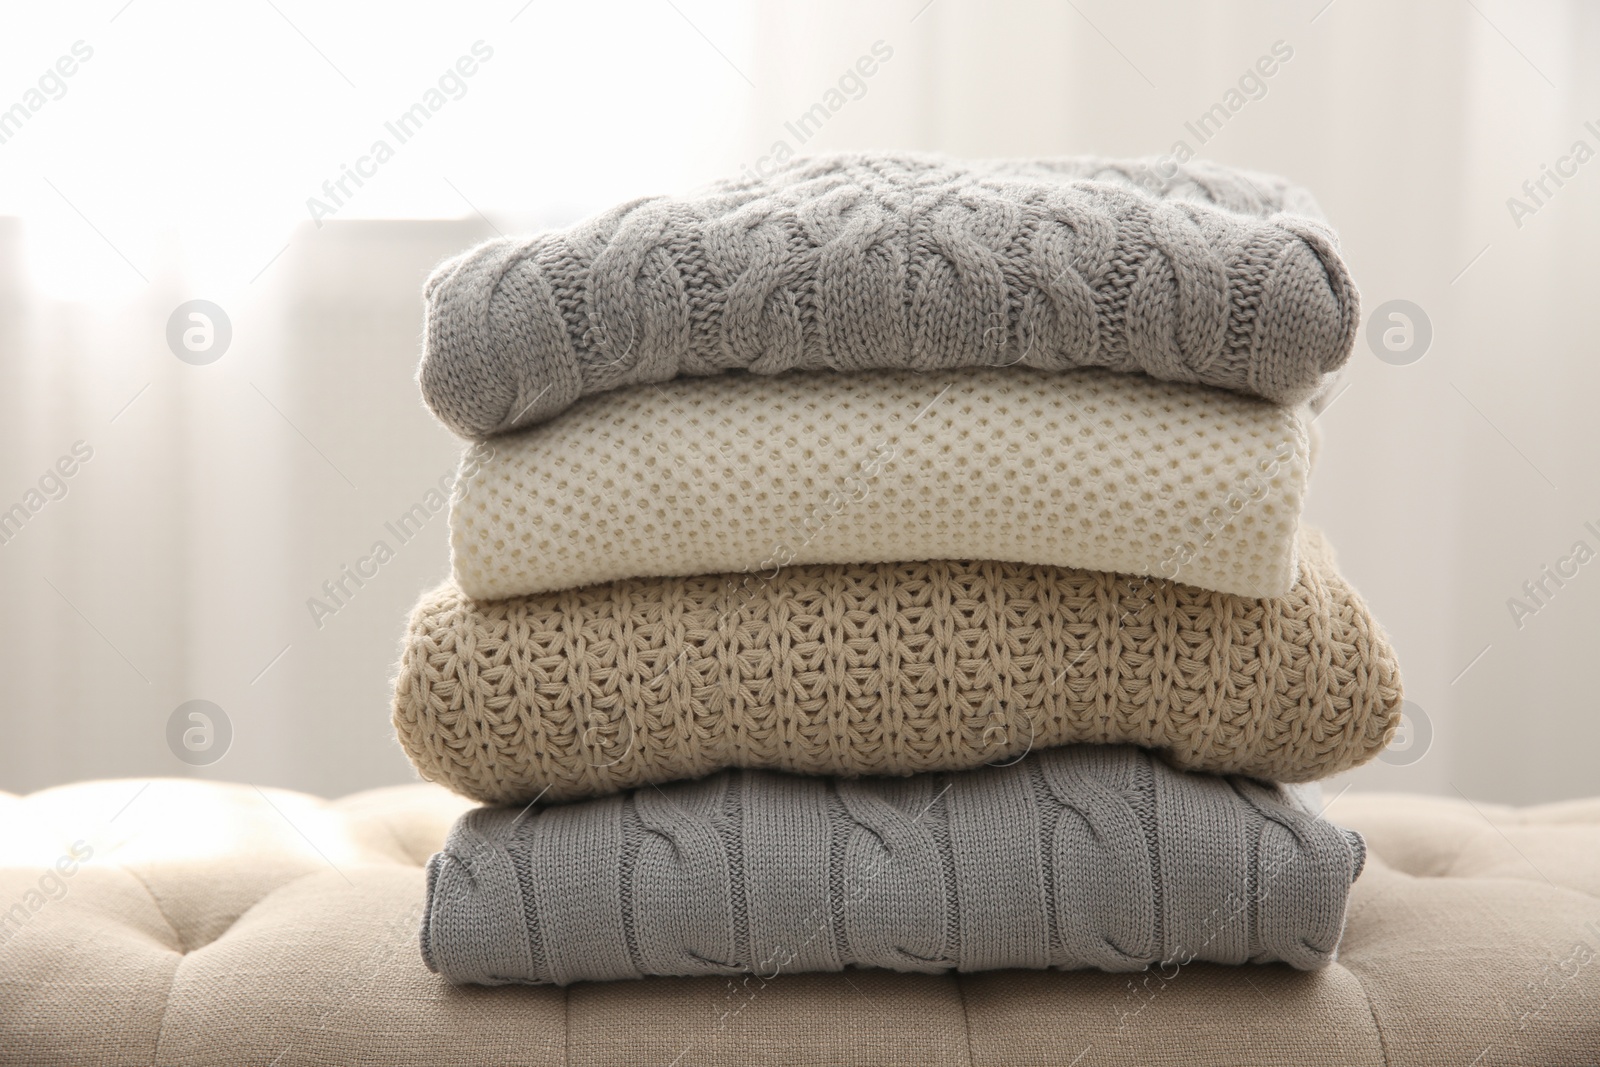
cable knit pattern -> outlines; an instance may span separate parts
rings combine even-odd
[[[1181,768],[1302,782],[1347,770],[1377,755],[1398,723],[1402,689],[1394,652],[1359,597],[1338,574],[1322,537],[1307,530],[1301,579],[1287,597],[1259,602],[1165,581],[986,561],[791,567],[772,576],[734,575],[628,581],[505,601],[473,601],[448,584],[426,595],[412,616],[396,683],[393,720],[402,745],[422,776],[487,804],[574,799],[744,767],[829,775],[898,775],[967,769],[1070,742],[1133,743],[1160,751]]]
[[[421,945],[427,966],[455,982],[564,984],[658,975],[777,974],[872,967],[927,973],[1013,968],[1136,971],[1154,964],[1284,962],[1305,970],[1330,963],[1343,930],[1347,895],[1365,860],[1363,839],[1314,816],[1308,797],[1286,787],[1174,771],[1134,747],[1076,746],[1035,754],[1010,767],[905,779],[837,780],[741,771],[614,798],[534,809],[478,809],[463,816],[429,866]]]
[[[504,598],[633,577],[770,571],[791,564],[953,559],[990,559],[1151,575],[1254,598],[1284,595],[1296,579],[1295,534],[1310,462],[1305,412],[1234,394],[1099,370],[1059,374],[1020,369],[968,368],[931,377],[901,370],[803,377],[742,375],[644,386],[584,401],[552,422],[472,447],[464,456],[450,515],[454,578],[465,593],[479,599]]]
[[[1359,301],[1332,234],[1308,194],[1281,179],[1194,162],[1161,179],[1148,162],[1087,159],[967,162],[922,155],[833,155],[792,161],[765,180],[721,183],[695,195],[638,199],[564,231],[490,241],[440,266],[426,284],[426,335],[419,377],[425,401],[444,424],[465,437],[484,436],[549,419],[583,396],[623,386],[731,371],[912,369],[924,373],[956,367],[1015,364],[1049,370],[1094,366],[1216,386],[1290,404],[1306,401],[1349,358],[1359,324]]]

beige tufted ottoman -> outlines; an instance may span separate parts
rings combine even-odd
[[[399,787],[330,801],[248,786],[163,780],[93,782],[0,801],[0,1064],[50,1065],[601,1065],[790,1064],[1177,1065],[1575,1065],[1600,1063],[1600,799],[1528,809],[1384,795],[1344,795],[1328,815],[1367,834],[1373,855],[1356,887],[1341,962],[1318,974],[1274,966],[1229,968],[1201,965],[1135,974],[1001,972],[955,978],[863,971],[753,979],[655,980],[568,988],[453,989],[424,968],[417,947],[423,864],[466,802],[430,785]]]

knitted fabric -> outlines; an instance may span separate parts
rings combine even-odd
[[[1278,178],[1193,162],[1163,180],[1145,163],[1086,159],[968,162],[918,155],[833,155],[792,161],[764,180],[722,183],[694,196],[637,199],[565,231],[490,241],[440,266],[426,284],[426,335],[419,379],[425,401],[444,424],[462,436],[483,436],[546,420],[583,396],[623,386],[740,369],[762,374],[791,370],[941,369],[1014,364],[1052,370],[1094,366],[1222,387],[1284,403],[1304,402],[1350,356],[1359,322],[1358,296],[1329,231],[1309,195]]]
[[[1132,747],[1075,746],[1035,754],[1012,766],[945,776],[844,780],[744,771],[572,805],[478,809],[463,816],[428,866],[422,945],[426,965],[453,982],[563,984],[654,975],[779,974],[863,966],[922,972],[1035,968],[1138,970],[1153,964],[1283,962],[1308,970],[1331,962],[1344,926],[1346,899],[1366,855],[1361,837],[1316,817],[1303,795],[1251,780],[1179,773]]]
[[[1301,782],[1347,770],[1377,755],[1399,722],[1402,689],[1394,652],[1360,598],[1338,574],[1321,536],[1305,532],[1301,579],[1284,599],[1249,600],[1174,583],[1095,572],[982,561],[790,567],[770,577],[735,575],[627,581],[505,601],[473,601],[448,584],[426,595],[411,617],[395,689],[394,723],[402,746],[422,776],[482,802],[511,804],[588,797],[740,767],[832,775],[897,775],[966,769],[1071,742],[1132,743],[1160,750],[1181,768]]]
[[[583,401],[552,422],[469,448],[463,459],[450,518],[454,578],[465,594],[482,599],[504,598],[633,577],[772,571],[788,564],[954,559],[990,559],[1150,575],[1251,597],[1283,596],[1294,583],[1296,530],[1309,466],[1305,411],[1224,392],[1097,370],[1061,374],[1017,369],[970,368],[931,376],[902,371],[796,376],[738,375],[643,386]]]

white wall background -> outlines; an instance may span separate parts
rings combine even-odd
[[[1525,802],[1600,792],[1600,560],[1586,565],[1518,628],[1506,602],[1600,523],[1596,278],[1600,278],[1600,158],[1584,164],[1518,221],[1506,203],[1581,140],[1600,153],[1600,10],[1573,0],[1259,0],[999,0],[665,0],[577,5],[538,0],[406,7],[276,0],[229,5],[114,0],[10,10],[0,42],[0,109],[16,103],[79,40],[94,52],[0,148],[0,274],[0,510],[21,499],[78,440],[94,455],[0,552],[0,788],[21,792],[81,777],[199,774],[334,794],[412,777],[388,730],[388,677],[411,600],[448,569],[442,514],[318,629],[304,603],[451,468],[457,445],[423,410],[411,380],[420,334],[419,283],[436,260],[492,232],[560,223],[633,195],[683,188],[758,161],[878,40],[894,53],[803,149],[928,148],[969,155],[1152,154],[1182,139],[1208,158],[1287,174],[1314,189],[1339,230],[1369,310],[1399,298],[1423,308],[1434,336],[1421,360],[1395,367],[1358,348],[1344,393],[1327,413],[1310,510],[1397,644],[1423,745],[1351,775],[1357,785]],[[494,56],[320,228],[305,205],[481,39]],[[186,365],[165,344],[168,315],[192,297],[216,301],[232,320],[233,342],[215,364]],[[216,702],[235,730],[225,758],[197,770],[168,751],[166,721],[182,701]],[[1281,40],[1294,54],[1204,146],[1185,128]]]

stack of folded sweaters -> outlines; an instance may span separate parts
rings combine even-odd
[[[422,946],[427,965],[455,983],[565,983],[659,975],[753,975],[875,967],[924,972],[1271,962],[1316,969],[1334,958],[1364,842],[1321,818],[1314,781],[1365,762],[1385,746],[1399,718],[1401,680],[1385,636],[1300,516],[1313,456],[1312,411],[1354,345],[1358,297],[1314,202],[1281,179],[1195,163],[1162,178],[1141,164],[1082,159],[964,163],[936,157],[847,155],[796,161],[770,178],[724,183],[694,197],[639,199],[564,232],[487,243],[443,265],[430,280],[421,390],[437,417],[469,440],[451,503],[453,580],[426,594],[412,616],[396,685],[394,726],[420,774],[486,804],[462,818],[429,866]]]

